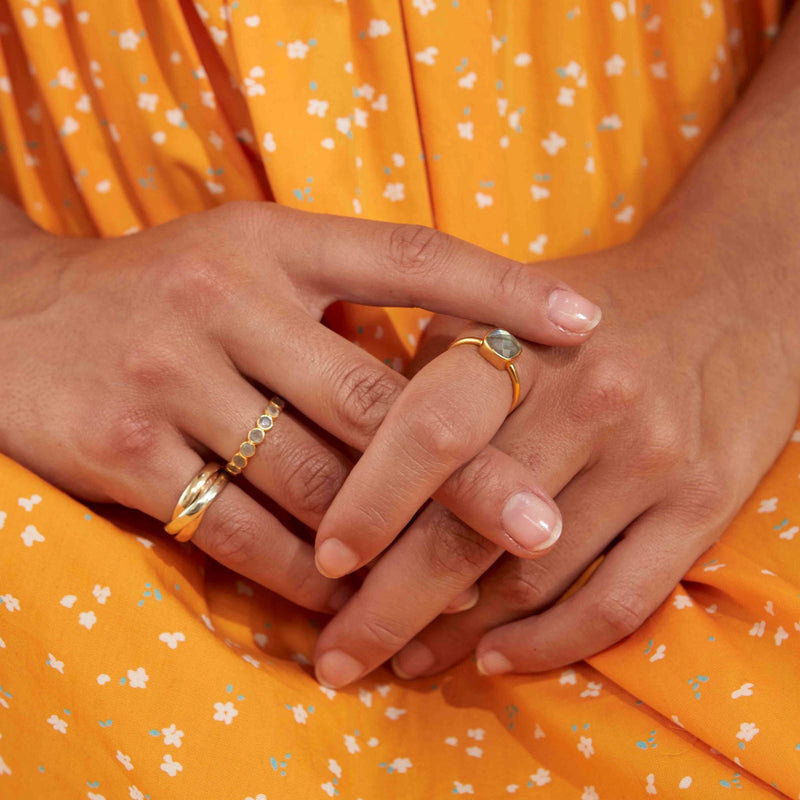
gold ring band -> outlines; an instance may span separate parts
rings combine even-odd
[[[285,405],[284,400],[277,396],[273,396],[267,406],[257,419],[255,425],[248,433],[246,441],[242,442],[237,452],[225,466],[225,470],[232,475],[239,475],[247,465],[249,458],[254,456],[258,445],[264,441],[267,432],[272,429],[275,420],[280,414]]]
[[[464,344],[476,345],[480,355],[497,369],[507,371],[511,378],[512,384],[512,399],[508,414],[512,412],[518,403],[520,394],[520,383],[518,371],[514,362],[522,352],[521,344],[512,334],[503,329],[494,329],[482,338],[474,337],[462,337],[451,343],[448,349]]]
[[[228,481],[228,476],[219,463],[209,462],[196,474],[183,491],[173,511],[171,520],[165,526],[166,532],[174,536],[177,541],[182,542],[188,541],[196,530],[209,506],[224,488]]]

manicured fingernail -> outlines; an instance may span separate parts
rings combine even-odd
[[[357,554],[339,540],[335,538],[329,538],[322,543],[316,553],[316,564],[319,571],[325,576],[331,578],[338,578],[352,571],[358,564],[360,559]]]
[[[509,660],[503,655],[496,651],[488,651],[477,658],[477,668],[479,673],[486,676],[506,673],[511,671],[513,667]]]
[[[480,592],[477,584],[473,584],[470,588],[458,595],[445,610],[445,613],[457,613],[471,609],[477,604],[480,596]]]
[[[394,656],[391,662],[395,674],[402,679],[412,679],[431,668],[435,662],[435,657],[432,651],[424,644],[417,640],[412,640],[398,653]]]
[[[329,599],[327,605],[330,610],[335,613],[342,609],[344,606],[355,593],[355,591],[350,585],[344,585],[339,588],[334,593]]]
[[[325,652],[317,661],[315,668],[317,680],[323,685],[329,688],[336,689],[353,682],[363,674],[364,668],[360,662],[345,652],[337,649]]]
[[[503,510],[501,519],[504,530],[517,544],[529,551],[540,551],[550,546],[559,538],[562,528],[561,515],[541,498],[532,493],[518,493],[508,500]]]
[[[548,303],[548,317],[558,327],[571,333],[585,333],[593,329],[600,321],[602,314],[600,308],[587,299],[574,292],[557,288],[550,295]]]

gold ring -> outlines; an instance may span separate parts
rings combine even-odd
[[[277,396],[273,396],[264,411],[258,417],[255,426],[248,433],[247,440],[241,443],[237,452],[225,466],[225,470],[232,475],[238,475],[247,465],[249,459],[255,454],[257,445],[264,441],[267,432],[272,429],[275,420],[280,414],[285,405],[284,400]]]
[[[512,385],[512,401],[508,413],[514,410],[519,400],[520,390],[519,376],[514,362],[522,352],[521,344],[512,334],[505,330],[500,328],[490,331],[484,338],[470,337],[465,337],[458,339],[451,344],[448,349],[463,344],[472,344],[478,346],[478,353],[498,370],[506,370],[511,377]]]
[[[228,477],[219,463],[209,462],[196,474],[183,491],[173,511],[171,521],[165,525],[166,532],[174,536],[177,541],[182,542],[188,541],[197,529],[207,509],[213,501],[220,493],[228,482]]]

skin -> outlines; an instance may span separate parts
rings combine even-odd
[[[398,536],[418,497],[434,497],[374,566],[360,589],[320,635],[316,651],[317,678],[332,687],[347,685],[390,658],[399,677],[431,676],[475,651],[483,674],[548,670],[588,657],[632,633],[661,604],[695,560],[719,537],[788,441],[800,409],[800,153],[800,9],[792,11],[778,43],[740,103],[664,207],[630,244],[545,265],[603,308],[604,321],[590,341],[576,351],[528,345],[519,361],[524,397],[493,438],[490,445],[526,464],[562,511],[563,535],[538,558],[524,560],[492,543],[447,509],[451,486],[480,500],[488,516],[500,521],[516,489],[486,466],[486,449],[473,458],[471,437],[461,428],[434,439],[437,452],[431,453],[430,434],[420,423],[409,425],[427,376],[448,368],[452,383],[429,388],[424,401],[441,403],[453,419],[469,413],[479,396],[481,409],[502,408],[507,401],[507,379],[481,391],[453,392],[452,384],[476,357],[465,348],[445,350],[454,337],[486,330],[450,316],[433,319],[417,366],[424,365],[391,410],[320,523],[316,545],[318,554],[327,539],[338,538],[365,562]],[[391,513],[372,514],[367,503],[380,486],[394,486],[393,475],[414,476],[413,494],[405,485],[394,493]],[[472,608],[443,618],[438,615],[454,593],[478,585]],[[439,451],[459,465],[439,489],[440,473],[429,468]],[[600,554],[605,557],[586,582],[566,598],[563,594]]]
[[[235,453],[274,392],[285,398],[287,406],[237,482],[229,484],[210,506],[192,541],[217,561],[304,606],[329,613],[343,606],[357,582],[327,578],[315,568],[313,548],[301,531],[316,528],[352,466],[347,447],[363,450],[408,380],[320,323],[325,308],[338,299],[368,304],[417,306],[501,323],[534,340],[567,347],[587,340],[592,326],[576,318],[577,332],[563,329],[564,314],[550,319],[548,300],[555,291],[583,303],[564,282],[430,229],[301,212],[268,203],[233,203],[125,237],[109,240],[63,238],[40,231],[12,202],[0,198],[0,341],[0,370],[5,382],[0,398],[0,450],[62,489],[87,500],[121,503],[166,522],[184,486],[209,458],[225,461]],[[558,511],[522,463],[497,451],[493,463],[512,482],[538,494],[557,517]],[[482,527],[482,505],[455,487],[450,491],[455,513]],[[478,382],[487,378],[473,363]],[[455,608],[465,605],[455,594]]]

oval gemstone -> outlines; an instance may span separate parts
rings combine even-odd
[[[248,441],[241,444],[239,451],[242,455],[248,458],[255,454],[255,445]]]
[[[247,463],[247,459],[241,454],[237,453],[231,460],[233,464],[241,469],[245,467]]]
[[[503,329],[495,329],[488,334],[485,338],[486,344],[497,354],[506,359],[510,359],[514,358],[520,354],[522,349],[518,340],[509,332]]]
[[[281,409],[276,403],[271,401],[268,405],[266,409],[266,413],[273,417],[277,417],[280,413]]]
[[[265,414],[260,417],[257,422],[258,426],[264,430],[268,430],[272,428],[273,424],[273,418]]]
[[[281,409],[285,408],[285,401],[281,398],[277,396],[273,396],[275,397],[271,398],[271,402],[273,403]]]
[[[265,437],[265,434],[263,430],[259,428],[254,428],[249,432],[248,437],[249,441],[253,443],[253,444],[257,444],[263,441]]]

